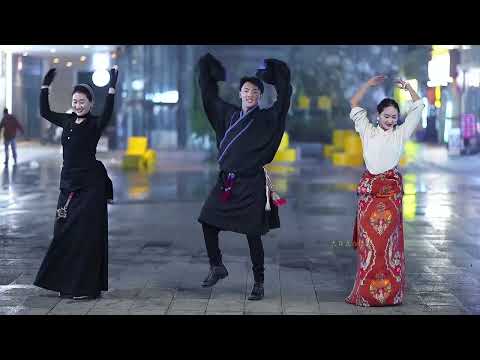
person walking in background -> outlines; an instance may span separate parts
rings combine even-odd
[[[14,163],[15,165],[17,162],[16,140],[17,130],[20,130],[24,135],[24,130],[21,124],[14,115],[8,113],[8,109],[6,107],[3,112],[3,117],[0,123],[0,131],[3,127],[4,131],[3,135],[4,137],[5,159],[4,165],[8,167],[9,157],[9,147],[11,147]]]

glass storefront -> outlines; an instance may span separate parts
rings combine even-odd
[[[238,87],[240,77],[254,74],[265,58],[276,58],[286,61],[291,67],[293,91],[287,128],[292,142],[329,142],[333,129],[351,128],[348,100],[359,85],[375,74],[384,73],[390,76],[384,88],[375,89],[365,97],[365,106],[372,110],[381,97],[390,96],[394,77],[405,76],[418,78],[422,88],[422,80],[409,69],[424,73],[418,64],[426,61],[416,57],[408,46],[394,45],[310,45],[304,46],[290,45],[123,45],[118,47],[115,53],[105,50],[109,65],[118,64],[120,69],[114,117],[109,130],[110,148],[125,149],[130,136],[147,136],[151,148],[159,150],[204,150],[214,148],[213,133],[204,113],[198,84],[197,61],[205,52],[210,52],[221,60],[226,70],[227,80],[220,84],[220,96],[226,101],[240,106]],[[52,58],[30,56],[24,57],[20,54],[14,54],[11,61],[13,110],[25,123],[28,137],[39,138],[44,130],[39,126],[38,95],[42,77],[52,64]],[[71,86],[78,81],[90,83],[95,60],[91,53],[86,62],[76,64],[67,71],[62,57],[62,73],[53,86],[52,106],[58,111],[66,111],[69,106]],[[273,87],[267,84],[260,106],[271,106],[276,96]],[[4,85],[6,73],[5,55],[0,58],[0,83]],[[6,96],[0,96],[0,102],[7,103]],[[93,88],[105,93],[107,87],[97,88]],[[101,100],[93,110],[100,111]]]
[[[119,147],[125,147],[128,136],[147,136],[151,147],[155,149],[175,149],[187,147],[188,128],[187,123],[188,109],[191,105],[192,94],[191,89],[193,81],[193,60],[191,54],[192,49],[188,46],[170,45],[159,46],[141,45],[123,47],[118,59],[119,66],[122,70],[120,75],[119,104],[119,109],[117,117],[117,134]]]

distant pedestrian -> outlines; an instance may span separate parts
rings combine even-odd
[[[9,147],[11,147],[13,157],[15,165],[17,162],[16,139],[17,129],[24,133],[24,130],[21,124],[14,115],[8,113],[8,109],[6,107],[3,112],[3,117],[0,123],[0,130],[4,127],[4,138],[5,156],[5,160],[4,164],[8,167],[9,155]]]

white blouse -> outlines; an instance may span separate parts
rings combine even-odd
[[[355,129],[359,134],[361,138],[363,149],[363,155],[367,170],[371,173],[375,175],[388,171],[398,165],[403,152],[404,145],[413,133],[421,120],[422,111],[425,106],[421,98],[412,104],[408,112],[404,123],[386,131],[379,126],[375,127],[369,121],[366,110],[360,107],[353,107],[350,113],[350,118],[355,122]]]

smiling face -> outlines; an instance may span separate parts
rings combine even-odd
[[[85,116],[91,109],[93,105],[93,103],[89,101],[89,100],[85,94],[80,92],[75,92],[72,96],[72,107],[73,111],[77,114],[78,117]]]
[[[379,126],[384,130],[388,130],[393,128],[397,123],[399,115],[397,109],[393,106],[389,106],[384,108],[382,112],[379,115]]]
[[[249,109],[258,105],[259,101],[261,97],[261,91],[257,86],[252,83],[247,81],[243,85],[240,91],[240,96],[242,103],[242,108],[245,109]]]

